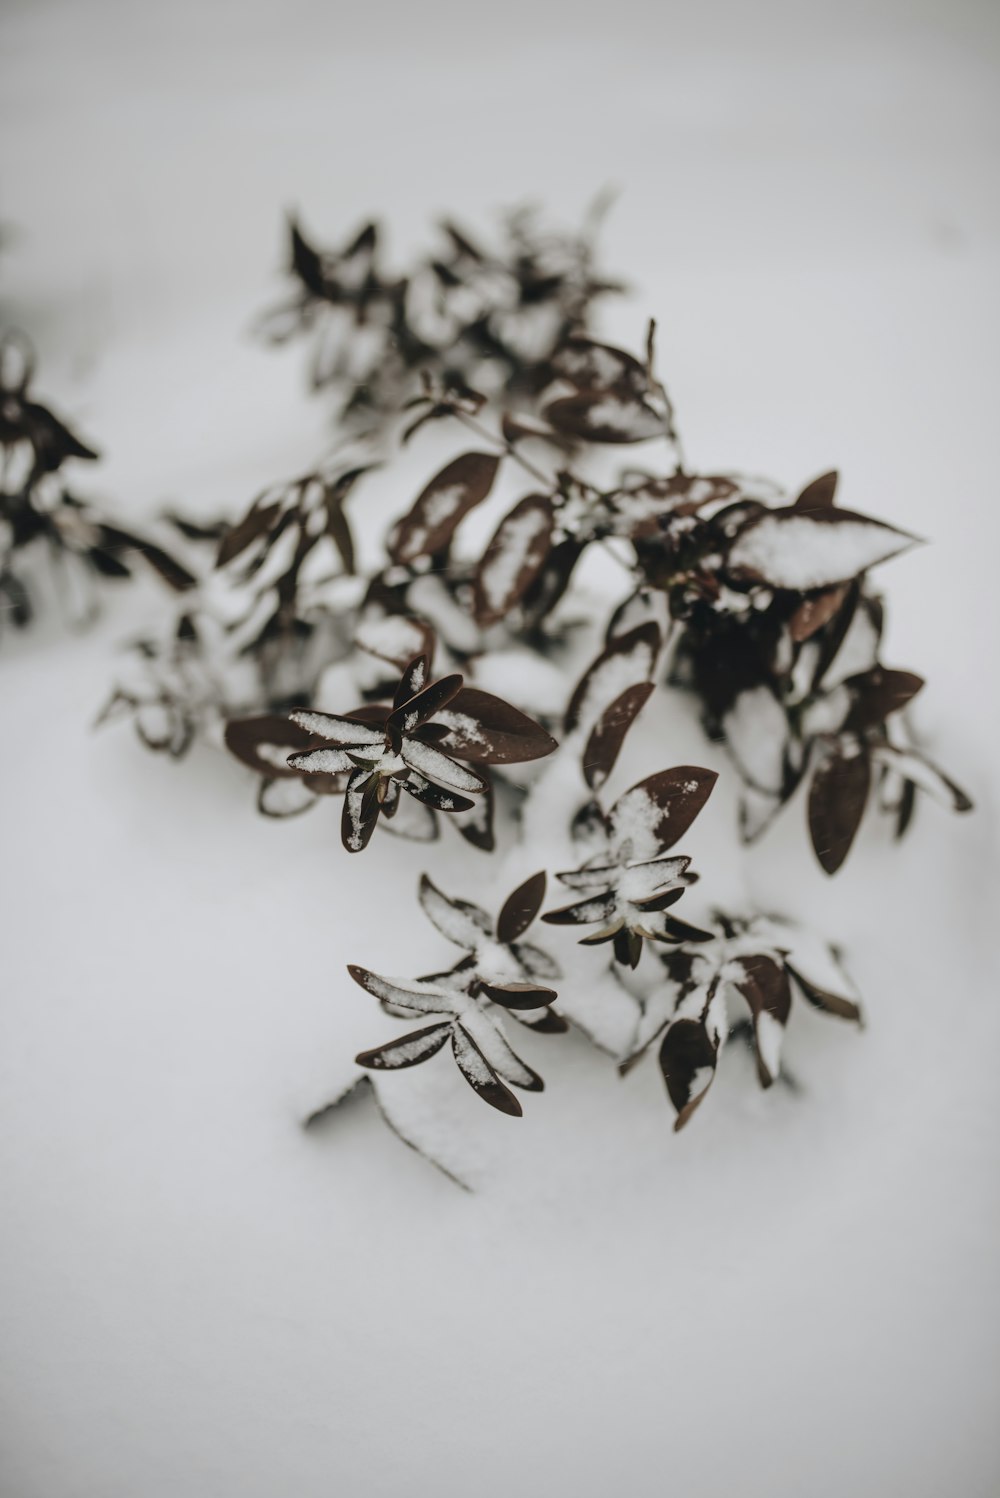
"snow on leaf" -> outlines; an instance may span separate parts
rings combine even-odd
[[[629,688],[652,677],[661,644],[660,627],[653,621],[648,621],[612,639],[586,670],[574,690],[567,707],[563,730],[568,733],[579,727],[592,728],[601,714]]]
[[[735,983],[750,1008],[753,1019],[755,1043],[759,1078],[763,1087],[770,1087],[779,1073],[781,1044],[791,1007],[791,992],[788,974],[784,965],[766,954],[755,954],[736,959],[743,972],[743,977]]]
[[[278,819],[297,815],[311,808],[317,801],[317,793],[298,777],[265,779],[261,780],[257,803],[258,809],[262,815]]]
[[[778,510],[764,511],[750,519],[739,531],[729,549],[726,564],[729,574],[779,588],[805,591],[824,588],[848,581],[871,567],[902,552],[917,542],[917,538],[880,521],[846,511],[828,508],[806,512],[790,507]]]
[[[551,549],[553,525],[553,506],[549,496],[535,494],[524,497],[500,523],[479,564],[474,580],[474,610],[478,622],[485,627],[497,623],[518,603],[542,571]]]
[[[433,555],[445,547],[464,516],[487,497],[492,487],[500,461],[498,455],[471,451],[453,460],[430,481],[418,497],[409,513],[399,522],[390,546],[391,559],[398,563],[411,563],[421,557]]]
[[[549,754],[557,747],[556,741],[534,720],[503,700],[477,688],[463,687],[443,711],[436,714],[436,721],[448,726],[448,735],[442,742],[443,747],[463,760],[488,764],[516,763],[534,760]]]
[[[419,1064],[436,1054],[446,1043],[452,1028],[451,1022],[447,1021],[411,1033],[377,1048],[360,1053],[355,1058],[357,1065],[376,1070],[395,1070]]]
[[[509,1115],[519,1117],[524,1113],[521,1104],[494,1072],[473,1037],[461,1026],[456,1024],[452,1030],[452,1047],[456,1062],[463,1075],[479,1096],[496,1109]]]
[[[474,951],[485,937],[493,938],[493,924],[487,912],[473,903],[448,897],[436,887],[425,873],[421,878],[419,888],[419,901],[424,912],[438,931],[450,941],[467,951]]]
[[[403,699],[388,719],[388,723],[405,734],[412,733],[423,724],[436,715],[439,709],[452,700],[462,686],[463,678],[459,673],[442,678],[425,686],[407,699]],[[415,664],[426,672],[426,660],[422,655]],[[411,680],[416,681],[418,676],[414,673]]]
[[[415,1013],[438,1014],[452,1014],[454,1005],[450,997],[431,985],[415,980],[396,979],[384,977],[358,965],[348,964],[347,971],[355,982],[382,1003]]]
[[[660,772],[638,783],[620,797],[609,813],[610,834],[613,846],[635,862],[649,860],[673,846],[692,824],[707,800],[718,777],[714,771],[692,766],[681,766]]]
[[[304,749],[315,742],[315,737],[308,729],[281,715],[266,714],[253,717],[229,719],[225,725],[224,738],[226,746],[233,755],[254,770],[273,778],[279,776],[296,777],[296,771],[288,765],[288,757],[292,752]]]
[[[639,442],[668,435],[670,430],[669,420],[641,398],[627,393],[588,391],[553,401],[544,408],[544,414],[554,429],[561,434],[590,442],[617,444]]]
[[[384,729],[358,721],[353,718],[313,711],[300,710],[290,714],[291,722],[306,730],[308,734],[327,743],[345,746],[375,746],[384,742]]]
[[[485,791],[485,782],[479,774],[456,762],[436,747],[415,738],[405,738],[400,751],[404,762],[427,780],[447,789],[468,794],[477,794]]]
[[[544,1090],[544,1084],[540,1076],[516,1055],[506,1038],[500,1025],[491,1017],[481,1011],[472,1010],[463,1017],[462,1027],[466,1035],[472,1038],[488,1065],[506,1082],[528,1091],[539,1092]]]

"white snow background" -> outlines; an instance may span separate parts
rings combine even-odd
[[[481,228],[495,207],[532,197],[569,223],[603,184],[623,189],[604,234],[607,261],[639,294],[606,310],[605,333],[635,345],[651,312],[660,320],[660,361],[694,465],[771,474],[791,487],[838,465],[843,502],[931,539],[880,572],[891,605],[887,660],[928,676],[916,717],[930,749],[978,801],[975,817],[953,818],[928,801],[901,849],[869,824],[842,873],[828,882],[811,859],[798,801],[751,859],[736,858],[732,799],[722,786],[682,850],[694,854],[708,899],[741,888],[841,940],[868,1011],[864,1033],[796,1009],[786,1055],[803,1091],[759,1093],[742,1053],[726,1051],[711,1098],[679,1137],[652,1062],[625,1080],[579,1036],[517,1038],[548,1084],[518,1122],[488,1111],[455,1076],[459,1143],[485,1161],[477,1193],[460,1193],[360,1106],[307,1135],[298,1126],[388,1028],[343,964],[419,972],[449,956],[413,900],[418,872],[491,905],[511,880],[452,838],[428,850],[380,836],[360,859],[343,853],[330,807],[278,826],[255,817],[251,778],[208,748],[178,767],[143,752],[126,728],[90,731],[115,669],[115,649],[159,607],[151,585],[114,594],[97,629],[72,637],[55,622],[2,644],[2,1015],[0,1038],[0,1492],[4,1498],[481,1498],[563,1492],[585,1497],[984,1497],[997,1491],[997,893],[997,470],[1000,12],[991,4],[887,0],[830,4],[423,5],[6,0],[0,20],[0,301],[38,343],[41,395],[106,454],[78,483],[139,521],[170,500],[203,514],[236,513],[261,485],[302,469],[325,450],[326,407],[304,393],[304,347],[268,352],[247,334],[254,315],[281,295],[282,212],[297,206],[317,240],[339,241],[373,209],[385,215],[401,257],[444,209]],[[654,768],[693,757],[733,775],[680,711]],[[426,447],[384,513],[406,509],[435,459]],[[564,958],[574,933],[544,931],[542,943]]]

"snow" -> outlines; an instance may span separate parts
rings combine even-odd
[[[263,352],[245,334],[257,310],[278,300],[282,210],[295,204],[331,243],[383,206],[400,259],[440,207],[482,224],[494,204],[535,197],[568,222],[602,181],[623,186],[603,240],[638,294],[606,309],[605,336],[634,346],[652,310],[692,467],[770,472],[791,492],[834,461],[843,469],[843,500],[932,541],[873,574],[890,595],[889,660],[928,675],[919,715],[935,755],[982,803],[965,819],[927,803],[902,848],[867,825],[845,871],[829,881],[811,863],[798,798],[748,858],[732,845],[736,777],[673,693],[647,705],[614,772],[619,790],[668,763],[706,763],[722,778],[683,846],[704,877],[682,902],[725,900],[744,880],[760,908],[798,914],[839,939],[866,1007],[865,1033],[794,1002],[783,1058],[801,1088],[758,1091],[751,1058],[729,1047],[710,1095],[677,1137],[654,1054],[625,1079],[583,1036],[516,1032],[516,1048],[547,1083],[515,1122],[476,1099],[448,1054],[372,1082],[382,1107],[476,1193],[468,1195],[398,1142],[364,1094],[307,1132],[301,1120],[356,1075],[353,1056],[404,1031],[346,976],[344,962],[428,972],[448,951],[412,898],[421,870],[494,911],[517,880],[445,828],[432,846],[382,835],[356,858],[338,846],[339,799],[284,823],[255,816],[251,775],[205,748],[178,765],[143,751],[125,726],[89,732],[126,640],[142,632],[161,606],[151,583],[115,593],[98,628],[78,638],[53,614],[34,635],[0,640],[4,734],[4,1011],[0,1069],[4,1498],[328,1498],[556,1492],[775,1498],[995,1493],[997,1400],[995,851],[997,696],[970,690],[969,655],[997,629],[996,516],[982,479],[994,471],[998,248],[995,8],[850,1],[836,7],[550,8],[513,3],[496,26],[458,6],[288,7],[152,6],[38,0],[3,8],[3,300],[39,342],[40,391],[108,455],[85,482],[139,522],[168,497],[206,518],[320,457],[330,434],[326,402],[305,397],[302,347]],[[570,928],[538,937],[566,969],[559,1002],[617,1057],[635,1028],[635,1002]],[[429,428],[402,483],[375,480],[350,513],[367,561],[376,525],[403,510],[440,457]],[[532,814],[553,840],[580,784],[569,761],[544,771]]]
[[[526,508],[521,514],[504,522],[499,540],[494,544],[481,569],[480,579],[487,602],[494,611],[503,608],[526,561],[531,558],[540,538],[549,532],[551,522],[548,513],[540,507]]]
[[[819,588],[850,579],[866,569],[895,555],[913,544],[913,538],[867,521],[844,519],[836,523],[825,523],[808,517],[784,513],[764,516],[750,525],[737,539],[727,555],[730,568],[747,568],[775,586],[794,589]]]

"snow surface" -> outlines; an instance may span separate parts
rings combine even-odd
[[[516,1121],[482,1105],[446,1054],[378,1083],[382,1103],[439,1135],[434,1153],[478,1191],[469,1196],[400,1145],[362,1092],[306,1134],[299,1122],[352,1080],[354,1054],[402,1032],[343,965],[425,972],[454,959],[413,899],[420,871],[492,909],[540,860],[520,850],[494,865],[449,832],[423,847],[381,835],[357,858],[339,848],[338,802],[286,823],[256,817],[252,776],[205,748],[179,767],[141,751],[125,727],[89,729],[114,673],[117,647],[161,608],[151,583],[116,595],[96,630],[67,637],[55,617],[32,636],[0,642],[4,710],[3,1015],[0,1051],[0,1385],[3,1498],[361,1498],[533,1494],[862,1498],[986,1498],[997,1490],[997,1092],[995,695],[979,702],[983,643],[996,626],[994,462],[998,314],[997,9],[969,0],[711,7],[508,7],[491,19],[458,6],[276,4],[128,6],[117,0],[10,0],[1,20],[2,301],[39,344],[40,391],[108,455],[79,485],[142,520],[168,500],[210,517],[323,455],[325,406],[303,396],[304,348],[262,352],[245,334],[256,313],[280,297],[281,211],[298,206],[318,238],[341,242],[372,208],[389,212],[402,251],[439,209],[483,225],[492,206],[530,195],[569,220],[606,180],[625,189],[604,234],[609,258],[644,294],[607,310],[606,337],[637,346],[652,311],[691,466],[771,474],[791,491],[836,462],[843,503],[931,540],[875,575],[891,596],[888,658],[929,678],[913,717],[930,750],[978,799],[974,819],[923,805],[903,849],[868,824],[843,872],[828,882],[811,860],[798,797],[749,858],[733,849],[736,785],[725,753],[705,746],[682,701],[647,705],[608,787],[609,799],[666,762],[709,764],[724,777],[682,847],[703,877],[679,908],[748,899],[823,927],[842,944],[866,1007],[864,1033],[794,1004],[784,1054],[800,1088],[758,1091],[749,1054],[726,1046],[710,1096],[678,1137],[651,1057],[625,1079],[581,1037],[516,1032],[516,1049],[547,1081]],[[567,928],[538,938],[566,968],[563,990],[615,1051],[629,1042],[635,1005]],[[356,512],[363,560],[379,523],[404,511],[446,450],[415,444],[410,480],[377,473]]]

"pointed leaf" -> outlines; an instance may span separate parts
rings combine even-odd
[[[359,1054],[355,1058],[356,1064],[374,1070],[398,1070],[418,1064],[428,1059],[440,1051],[448,1039],[452,1027],[450,1021],[412,1032],[382,1046]]]
[[[835,504],[835,498],[839,477],[838,471],[834,470],[826,473],[806,485],[795,501],[793,508],[801,512],[810,513],[820,510],[830,510]]]
[[[348,963],[347,970],[354,981],[382,1003],[415,1013],[448,1014],[453,1012],[453,1000],[446,994],[425,983],[386,978],[358,965]]]
[[[861,1008],[856,1002],[819,986],[809,979],[796,967],[786,960],[787,971],[808,1002],[817,1008],[845,1019],[860,1023],[862,1018]]]
[[[481,945],[484,939],[491,939],[493,935],[493,923],[485,911],[473,903],[448,897],[435,886],[425,873],[420,880],[418,896],[423,911],[438,930],[447,939],[467,951],[473,951]]]
[[[647,681],[630,686],[604,710],[591,733],[584,750],[582,764],[584,777],[591,790],[597,790],[604,784],[613,769],[629,729],[654,689],[654,683]]]
[[[776,588],[809,591],[849,581],[871,567],[894,556],[916,543],[917,538],[872,518],[837,509],[801,511],[794,507],[764,511],[752,517],[738,532],[729,549],[725,568],[737,580],[763,583]]]
[[[472,451],[453,460],[432,479],[418,497],[410,511],[396,527],[389,549],[393,561],[406,564],[444,549],[464,516],[487,497],[492,487],[500,461],[498,455]]]
[[[864,751],[849,757],[838,750],[821,763],[814,774],[810,787],[808,805],[808,821],[812,843],[818,859],[825,872],[832,875],[841,867],[850,849],[861,822],[869,794],[871,779],[870,759]]]
[[[436,715],[437,720],[448,727],[449,733],[444,745],[448,752],[466,761],[487,764],[517,763],[534,760],[553,752],[558,743],[537,722],[498,697],[477,688],[463,687],[445,708]]]
[[[437,748],[416,738],[407,737],[403,741],[400,753],[405,763],[425,779],[449,790],[475,795],[485,791],[485,782],[479,774],[460,764]]]
[[[716,772],[695,766],[679,766],[653,775],[635,785],[616,802],[609,815],[612,844],[633,860],[648,860],[669,849],[687,832],[705,804],[718,778]]]
[[[842,731],[857,733],[881,723],[890,715],[900,710],[911,701],[924,685],[924,679],[912,672],[875,666],[868,671],[846,679],[844,685],[851,691],[852,701],[849,713],[843,724]]]
[[[627,444],[670,435],[669,417],[660,413],[640,397],[627,393],[588,391],[573,396],[561,398],[547,405],[542,413],[558,433],[581,440],[605,444]]]
[[[654,671],[661,644],[661,634],[658,624],[648,620],[624,634],[616,636],[588,667],[573,692],[565,714],[564,730],[567,734],[580,725],[589,728],[604,710],[621,696],[627,688],[648,680]]]
[[[317,742],[309,730],[287,717],[275,714],[266,714],[252,717],[230,719],[225,723],[224,738],[226,746],[233,755],[258,773],[272,779],[276,777],[299,778],[297,770],[288,764],[288,756],[297,751],[302,751]]]
[[[346,789],[341,822],[341,835],[343,845],[348,852],[362,852],[370,840],[379,817],[379,808],[370,791],[372,778],[366,770],[356,769],[351,776]]]
[[[522,498],[500,523],[477,568],[473,584],[475,617],[486,628],[502,620],[525,594],[541,573],[551,550],[554,519],[552,500],[547,495],[532,494]]]
[[[454,1057],[464,1077],[478,1094],[490,1105],[511,1116],[522,1116],[523,1110],[519,1101],[500,1080],[469,1033],[459,1025],[455,1025],[452,1034],[452,1045]]]
[[[558,996],[556,991],[529,983],[488,984],[484,982],[480,985],[483,992],[498,1005],[513,1010],[531,1010],[545,1007],[551,1004]]]
[[[765,953],[735,959],[745,975],[737,984],[747,1003],[753,1018],[755,1045],[759,1078],[763,1087],[770,1087],[779,1074],[781,1044],[791,1008],[791,991],[788,973],[784,965]]]
[[[433,810],[448,813],[461,813],[475,808],[476,801],[462,796],[453,791],[434,784],[415,772],[411,772],[407,779],[402,782],[402,789],[408,793],[411,798]]]
[[[496,934],[501,943],[508,944],[520,937],[532,923],[539,912],[545,896],[546,876],[545,871],[540,871],[519,886],[506,900],[497,919]]]
[[[436,715],[438,711],[454,698],[463,685],[463,677],[459,674],[452,674],[431,683],[396,707],[389,719],[389,724],[399,729],[404,734],[414,733],[420,726]]]
[[[659,1062],[670,1100],[678,1114],[674,1126],[675,1133],[684,1127],[705,1096],[715,1076],[718,1048],[702,1021],[691,1018],[678,1018],[668,1027],[660,1047]]]

